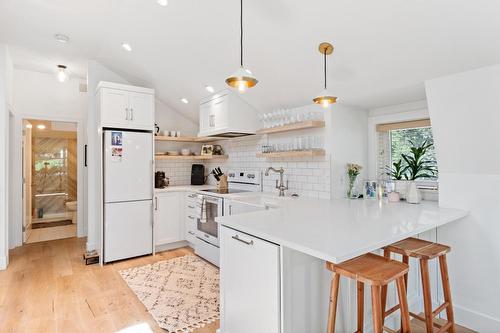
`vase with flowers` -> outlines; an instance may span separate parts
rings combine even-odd
[[[356,190],[356,183],[358,175],[359,175],[362,168],[360,165],[352,163],[348,163],[350,164],[347,164],[347,172],[349,184],[348,185],[347,197],[351,199],[354,199],[358,197],[358,194]]]

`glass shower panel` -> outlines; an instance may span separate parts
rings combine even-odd
[[[34,218],[38,219],[56,217],[66,214],[66,208],[65,203],[71,200],[76,194],[72,189],[77,187],[70,184],[74,180],[76,185],[76,177],[69,174],[72,161],[77,159],[73,155],[75,149],[70,145],[76,145],[76,140],[61,138],[57,138],[35,137],[33,141],[33,194]]]

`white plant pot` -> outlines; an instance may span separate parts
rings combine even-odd
[[[421,195],[420,191],[417,187],[416,183],[414,181],[410,181],[412,182],[409,182],[408,189],[406,197],[406,201],[409,203],[415,204],[419,204],[421,201]]]
[[[410,182],[411,181],[403,180],[395,180],[395,192],[398,192],[399,194],[401,199],[406,199],[406,197],[408,190],[408,186]]]

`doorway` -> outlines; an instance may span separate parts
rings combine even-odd
[[[22,149],[23,165],[22,169],[23,179],[23,243],[32,243],[73,237],[77,236],[78,215],[77,210],[78,177],[77,158],[77,123],[34,119],[23,119],[23,140]]]

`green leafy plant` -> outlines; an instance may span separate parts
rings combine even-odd
[[[392,164],[392,168],[388,166],[386,166],[386,171],[387,169],[386,175],[390,176],[392,179],[397,180],[402,180],[406,176],[406,172],[408,168],[408,166],[407,165],[403,165],[403,160],[401,159]]]
[[[410,180],[415,180],[421,178],[431,178],[436,175],[437,169],[434,161],[428,160],[424,158],[428,150],[434,145],[426,140],[420,145],[418,146],[411,141],[410,142],[412,146],[410,149],[411,153],[409,154],[402,154],[402,157],[406,164],[406,168],[404,174],[405,179]]]

